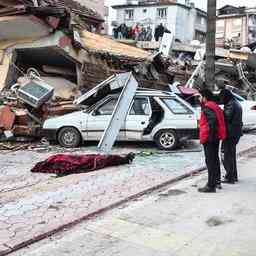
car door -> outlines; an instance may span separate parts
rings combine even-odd
[[[174,127],[174,128],[182,130],[185,129],[185,130],[190,129],[197,129],[197,116],[194,111],[192,107],[189,107],[189,106],[186,102],[181,99],[177,97],[170,97],[168,98],[161,98],[162,103],[164,103],[165,107],[167,107],[169,111],[169,113],[165,115],[165,122],[169,122],[173,123]]]
[[[148,97],[135,97],[135,98],[132,103],[131,106],[129,113],[126,118],[125,127],[125,132],[126,140],[142,140],[143,133],[145,128],[149,125],[149,122],[151,115],[152,112],[149,99]]]
[[[87,121],[87,128],[86,126],[87,136],[88,140],[96,140],[96,141],[100,140],[110,120],[118,99],[117,97],[113,98],[109,98],[104,101],[98,105],[89,113]],[[124,129],[124,124],[119,133],[117,140],[124,140],[125,136]]]

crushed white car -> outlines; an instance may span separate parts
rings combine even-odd
[[[196,112],[191,105],[175,94],[168,92],[140,88],[136,93],[130,105],[128,113],[117,138],[118,141],[154,141],[159,148],[165,150],[174,150],[182,139],[193,139],[198,138],[198,122]],[[98,141],[102,138],[103,133],[107,126],[116,105],[119,95],[118,93],[109,92],[109,90],[101,90],[108,92],[105,95],[97,90],[97,98],[93,93],[87,93],[87,96],[82,96],[75,102],[81,105],[90,105],[90,107],[80,111],[49,119],[44,122],[43,127],[43,131],[48,140],[57,141],[62,147],[76,147],[83,142],[90,141]]]

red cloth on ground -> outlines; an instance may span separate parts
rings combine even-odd
[[[50,157],[44,161],[38,163],[32,168],[31,172],[52,173],[60,175],[64,175],[76,173],[90,172],[96,170],[106,167],[110,166],[114,166],[124,164],[128,164],[130,160],[126,157],[124,157],[117,155],[102,155],[98,154],[80,155],[57,154]]]

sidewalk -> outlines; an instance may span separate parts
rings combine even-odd
[[[38,256],[55,255],[62,256],[66,255],[73,256],[85,255],[90,256],[129,256],[133,255],[146,256],[255,256],[256,242],[255,232],[256,228],[256,202],[255,198],[256,192],[256,153],[252,153],[248,157],[244,157],[239,162],[240,183],[233,185],[224,185],[222,190],[218,190],[217,194],[205,194],[196,192],[198,187],[204,185],[207,179],[206,173],[199,176],[187,179],[139,201],[131,203],[126,208],[112,211],[94,221],[89,221],[80,225],[58,237],[53,237],[49,240],[13,254],[13,256]]]

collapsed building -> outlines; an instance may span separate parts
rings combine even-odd
[[[59,115],[76,110],[77,106],[73,104],[74,98],[87,91],[113,74],[132,71],[142,87],[163,87],[172,82],[173,78],[167,70],[167,61],[162,58],[160,54],[151,55],[150,53],[138,48],[121,44],[96,33],[99,29],[103,21],[102,17],[94,11],[72,0],[43,0],[39,1],[19,0],[0,1],[0,86],[2,107],[0,115],[0,128],[5,137],[34,135],[38,134],[37,128],[39,128],[45,119],[55,115]]]

